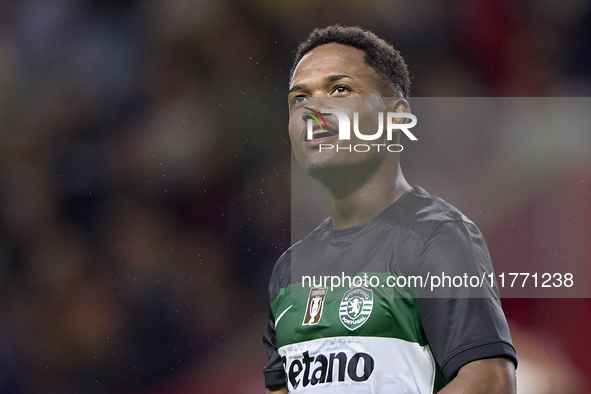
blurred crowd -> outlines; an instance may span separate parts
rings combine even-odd
[[[591,53],[587,48],[591,33],[591,6],[582,0],[553,1],[395,2],[230,0],[3,0],[0,9],[0,393],[109,393],[262,392],[262,366],[266,363],[261,338],[267,312],[267,282],[275,260],[290,244],[290,150],[287,134],[287,84],[294,48],[313,28],[335,23],[360,25],[391,41],[404,55],[411,71],[413,96],[588,96],[591,91]],[[450,158],[444,166],[451,174],[463,165]],[[591,367],[582,356],[577,368]]]

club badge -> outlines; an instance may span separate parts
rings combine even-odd
[[[339,316],[342,323],[346,328],[352,331],[357,329],[363,325],[368,319],[372,311],[373,305],[373,290],[362,287],[355,287],[345,292],[341,301],[339,311]]]

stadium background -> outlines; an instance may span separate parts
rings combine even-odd
[[[287,78],[294,48],[313,28],[335,23],[361,25],[388,39],[403,53],[411,70],[413,96],[473,97],[486,96],[589,96],[591,89],[591,6],[584,0],[434,2],[276,1],[183,0],[157,1],[3,0],[0,9],[0,393],[261,393],[265,354],[260,340],[266,317],[266,285],[274,261],[290,243],[290,150],[287,138]],[[591,260],[591,162],[581,154],[580,141],[574,141],[556,157],[523,152],[524,166],[512,170],[499,165],[497,180],[506,172],[518,173],[507,190],[516,196],[492,215],[477,208],[486,196],[470,199],[468,181],[493,149],[509,145],[511,136],[501,132],[460,145],[457,152],[428,151],[428,158],[410,158],[402,164],[409,179],[455,204],[481,227],[493,256],[516,265],[545,258],[588,264]],[[589,393],[591,305],[590,299],[507,299],[504,304],[524,364],[522,390],[539,393]],[[432,157],[445,177],[432,177],[420,167]]]

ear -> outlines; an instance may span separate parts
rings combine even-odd
[[[394,98],[386,104],[387,112],[398,112],[411,113],[410,104],[405,99],[401,98]],[[392,120],[397,124],[401,124],[410,123],[411,120],[409,118],[401,117],[396,117]]]
[[[395,98],[388,102],[386,108],[387,112],[399,112],[412,113],[411,111],[410,104],[405,99],[401,98]],[[400,123],[408,123],[409,119],[407,118],[396,118],[400,120]]]

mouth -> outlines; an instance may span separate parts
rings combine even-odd
[[[312,139],[308,138],[308,130],[306,126],[304,136],[306,142],[314,142],[333,137],[338,136],[338,132],[336,127],[333,124],[329,123],[327,125],[328,129],[322,128],[316,125],[312,128]]]
[[[318,128],[313,130],[312,139],[307,139],[307,129],[305,135],[305,144],[310,148],[318,148],[324,144],[330,144],[334,145],[334,144],[338,143],[338,133],[331,131],[329,125],[329,131]]]
[[[313,130],[312,137],[311,141],[312,141],[323,138],[330,137],[334,135],[335,135],[325,130],[321,130],[317,129],[319,130]]]

